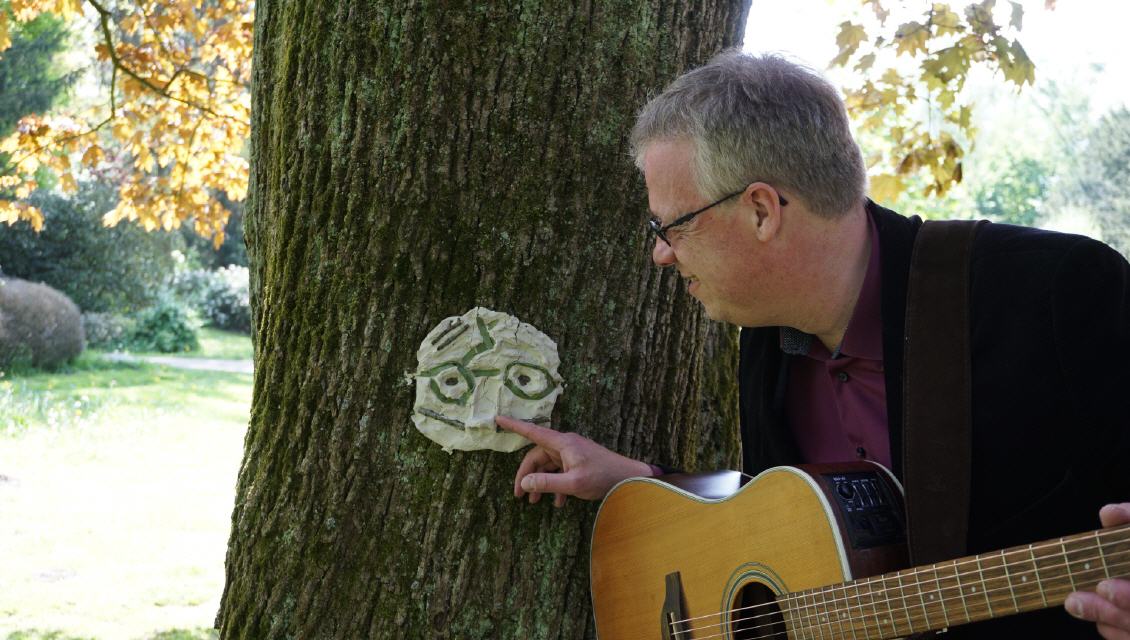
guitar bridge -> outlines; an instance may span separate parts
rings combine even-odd
[[[665,597],[661,615],[662,640],[682,640],[688,638],[687,618],[683,601],[683,592],[679,572],[674,572],[665,576]]]

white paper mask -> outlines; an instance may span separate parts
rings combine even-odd
[[[415,373],[416,397],[412,419],[417,429],[447,451],[488,449],[507,452],[515,451],[530,442],[524,437],[498,429],[494,422],[495,415],[504,415],[547,426],[556,400],[565,386],[558,372],[559,360],[555,343],[534,327],[504,313],[477,307],[460,316],[447,318],[429,333],[418,350],[418,366]]]

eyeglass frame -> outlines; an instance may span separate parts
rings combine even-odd
[[[666,225],[662,225],[660,220],[653,215],[648,222],[649,230],[671,247],[671,243],[667,236],[667,231],[677,226],[685,224],[689,222],[699,215],[712,208],[728,200],[745,192],[748,186],[739,191],[730,194],[695,211],[680,216],[670,223]],[[781,206],[786,206],[789,202],[783,197],[778,194],[779,202]]]

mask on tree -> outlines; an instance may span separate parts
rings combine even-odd
[[[499,430],[494,421],[495,415],[503,415],[549,427],[553,405],[565,386],[558,372],[559,360],[555,343],[536,328],[504,313],[477,307],[460,316],[446,318],[426,336],[418,351],[418,366],[415,373],[416,397],[412,419],[417,429],[447,451],[487,449],[511,453],[530,442],[519,435]]]

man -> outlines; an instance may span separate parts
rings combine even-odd
[[[817,74],[777,57],[751,57],[729,52],[678,79],[642,110],[632,134],[633,150],[646,182],[656,238],[651,258],[661,267],[676,267],[712,319],[742,326],[739,373],[744,471],[752,474],[774,465],[864,458],[881,462],[901,476],[902,364],[906,293],[911,248],[921,223],[879,207],[864,197],[865,170],[837,91]],[[1006,225],[987,225],[977,234],[971,263],[972,449],[968,552],[977,553],[1092,529],[1101,505],[1130,497],[1130,307],[1130,265],[1114,251],[1090,239]],[[662,469],[618,455],[576,434],[559,433],[500,416],[497,423],[536,442],[519,467],[513,491],[535,503],[542,493],[598,499],[625,477],[660,474]],[[1065,606],[1073,616],[1096,622],[1103,637],[1130,639],[1130,580],[1107,580],[1093,593],[1074,594]],[[953,630],[957,637],[1094,637],[1093,628],[1052,609]],[[1102,508],[1102,525],[1130,522],[1130,502]]]

